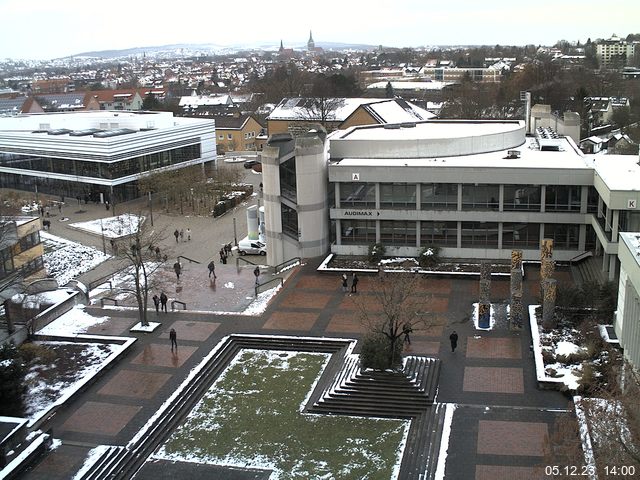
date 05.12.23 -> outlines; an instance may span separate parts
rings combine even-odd
[[[552,477],[561,475],[566,476],[592,476],[596,474],[596,470],[594,466],[590,465],[577,466],[573,465],[566,466],[550,465],[544,467],[545,477]],[[604,466],[604,474],[608,477],[620,476],[621,477],[634,477],[636,468],[632,465],[628,466]]]

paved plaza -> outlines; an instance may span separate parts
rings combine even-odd
[[[160,322],[161,326],[151,333],[129,333],[129,328],[137,322],[136,311],[88,307],[88,311],[97,316],[108,315],[112,320],[95,326],[89,333],[133,336],[137,338],[127,355],[57,413],[43,428],[62,441],[62,445],[44,457],[20,478],[31,480],[70,479],[82,464],[89,450],[98,445],[126,445],[172,394],[197,364],[228,334],[241,333],[361,338],[364,329],[358,317],[359,304],[371,305],[370,314],[378,313],[374,302],[365,302],[372,295],[373,276],[361,275],[357,295],[343,294],[338,274],[317,273],[316,269],[322,259],[311,259],[291,271],[282,289],[260,316],[240,315],[253,298],[252,271],[232,262],[226,265],[216,264],[217,280],[214,287],[207,276],[206,263],[217,254],[218,245],[229,240],[233,215],[242,229],[244,211],[239,211],[223,219],[174,217],[156,212],[155,223],[168,229],[178,225],[191,228],[194,240],[172,246],[175,252],[202,263],[186,264],[181,284],[168,275],[165,283],[169,297],[184,300],[188,309],[151,314],[151,320]],[[430,308],[430,327],[412,332],[411,344],[404,347],[407,354],[439,357],[442,361],[437,402],[455,404],[444,479],[543,479],[539,467],[544,454],[546,439],[553,429],[554,421],[568,406],[568,399],[558,392],[538,390],[536,382],[530,335],[527,329],[517,333],[499,325],[492,331],[475,331],[471,318],[472,304],[478,300],[478,278],[426,277],[421,280],[421,294],[428,297]],[[263,478],[261,473],[224,472],[220,469],[185,465],[181,471],[179,462],[171,465],[171,478]],[[534,302],[538,292],[538,273],[535,267],[526,267],[524,304]],[[508,299],[509,281],[494,279],[492,283],[492,302],[503,303]],[[168,333],[173,327],[178,335],[178,352],[171,351]],[[454,328],[459,335],[458,349],[451,353],[448,337]],[[85,281],[104,276],[113,265],[87,275]],[[154,478],[169,478],[168,470],[158,467]],[[68,238],[85,235],[72,231]],[[235,287],[224,288],[231,281]]]

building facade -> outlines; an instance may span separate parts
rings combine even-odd
[[[316,145],[308,160],[297,140],[283,143],[268,162],[280,165],[278,169],[268,169],[263,156],[263,174],[267,231],[275,233],[268,241],[271,250],[280,250],[276,230],[289,245],[331,245],[330,252],[345,255],[366,255],[371,244],[382,243],[390,255],[416,256],[423,247],[438,246],[445,257],[468,259],[508,259],[512,249],[521,249],[526,260],[538,260],[541,238],[554,239],[554,259],[565,262],[589,250],[602,258],[602,269],[612,280],[617,274],[618,232],[640,230],[640,191],[636,188],[640,170],[635,156],[585,156],[570,138],[558,136],[550,129],[537,127],[534,135],[527,136],[525,123],[521,121],[455,121],[433,120],[411,124],[361,126],[338,131]],[[316,166],[314,184],[326,184],[327,198],[319,194],[304,205],[297,203],[301,172],[308,162]],[[319,214],[312,226],[302,225],[304,214],[313,211]],[[281,224],[270,224],[273,215],[280,216]],[[320,151],[330,152],[322,161]],[[287,162],[296,168],[282,168]]]
[[[44,268],[43,259],[44,250],[39,233],[42,226],[40,218],[36,217],[25,217],[15,218],[0,218],[0,282],[2,286],[16,275],[25,278],[35,274]],[[7,299],[0,295],[2,301]]]
[[[624,350],[624,357],[636,368],[640,368],[640,233],[620,233],[620,248],[618,254],[621,264],[618,289],[618,300],[614,326],[616,334]]]
[[[184,118],[174,118],[170,112],[127,112],[98,111],[55,114],[25,115],[0,119],[0,187],[72,197],[89,198],[96,201],[109,201],[113,203],[138,197],[137,179],[157,170],[173,170],[214,161],[216,157],[215,134],[215,123],[211,120]]]
[[[637,46],[638,46],[637,42],[628,42],[614,35],[610,38],[602,41],[596,45],[596,56],[601,68],[621,68],[628,65],[635,55]]]

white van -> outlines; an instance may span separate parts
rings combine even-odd
[[[250,254],[266,256],[266,245],[258,240],[250,240],[246,237],[238,242],[238,252],[242,255]]]

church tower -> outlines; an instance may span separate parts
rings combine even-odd
[[[311,29],[309,39],[307,43],[307,48],[309,51],[313,51],[315,48],[315,43],[313,39]]]
[[[280,45],[279,49],[279,53],[282,53],[284,50],[282,39]]]

